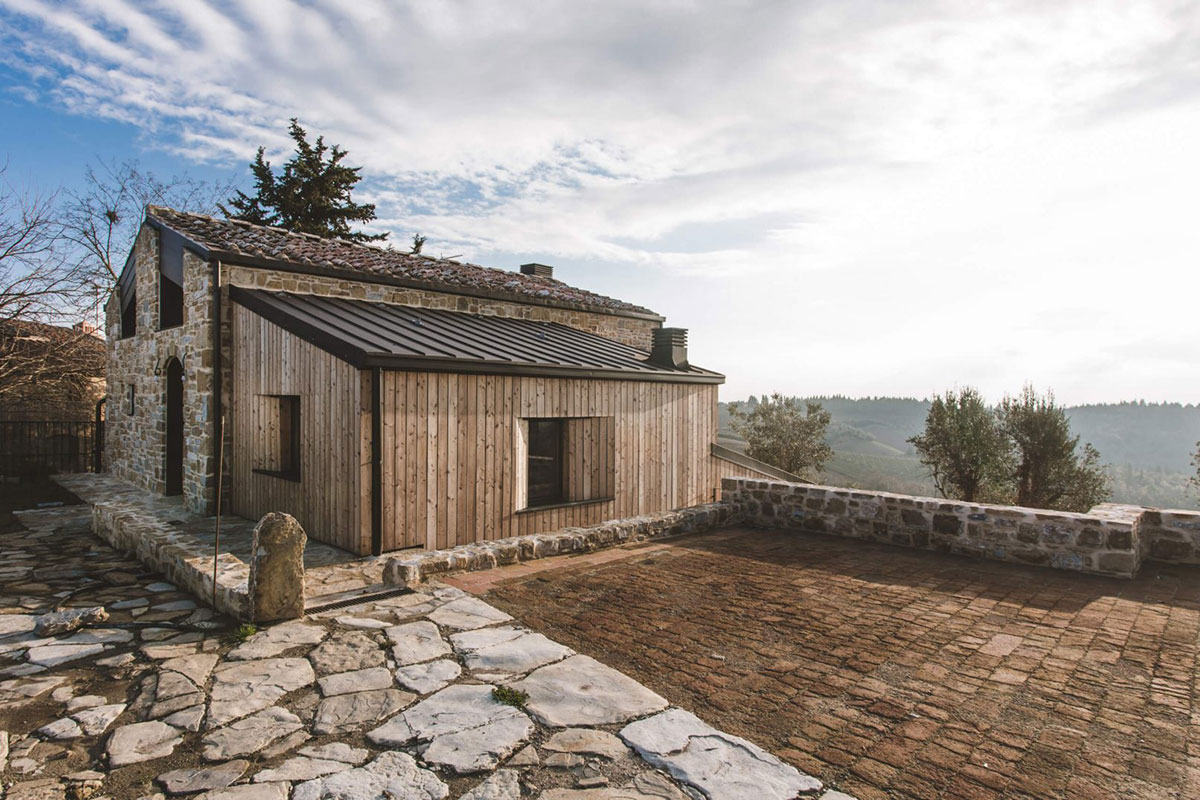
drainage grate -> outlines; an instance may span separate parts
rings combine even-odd
[[[311,607],[305,609],[305,615],[346,608],[411,593],[413,589],[399,588],[381,592],[359,595],[345,599]]]

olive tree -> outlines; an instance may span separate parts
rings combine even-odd
[[[1008,475],[1017,505],[1071,511],[1086,511],[1111,496],[1110,477],[1100,461],[1100,453],[1089,443],[1080,447],[1078,435],[1073,435],[1064,409],[1056,403],[1052,392],[1039,396],[1031,386],[1026,386],[1018,397],[1004,397],[997,411],[999,428],[1012,445],[1013,456]]]
[[[747,455],[810,480],[821,471],[825,463],[834,454],[824,438],[832,416],[817,403],[805,402],[776,393],[761,401],[750,410],[744,412],[738,405],[730,408],[732,428],[748,442]]]
[[[1009,453],[1008,441],[998,427],[995,414],[975,388],[966,387],[959,391],[950,390],[932,401],[922,433],[907,440],[914,445],[936,488],[944,497],[972,501],[1001,499],[1001,486],[1004,482]]]

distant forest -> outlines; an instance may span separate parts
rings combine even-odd
[[[1200,508],[1200,502],[1187,484],[1191,456],[1200,437],[1200,405],[1135,401],[1115,404],[1086,405],[1067,408],[1073,432],[1098,449],[1113,478],[1113,502],[1172,508]],[[909,398],[851,398],[837,396],[802,398],[820,403],[833,416],[826,439],[836,454],[826,467],[823,483],[927,496],[935,492],[908,439],[922,430],[930,402]],[[732,432],[727,402],[719,405],[721,443],[739,449],[745,444]],[[744,403],[755,405],[759,398],[752,397]]]

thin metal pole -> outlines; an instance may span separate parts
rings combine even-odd
[[[225,421],[224,414],[219,419],[217,443],[218,457],[216,496],[216,512],[213,568],[212,583],[212,609],[216,611],[218,559],[220,547],[221,504],[223,480],[224,429]]]

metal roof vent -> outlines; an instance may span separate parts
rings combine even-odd
[[[687,346],[687,328],[668,328],[664,327],[653,330],[653,342],[649,360],[653,365],[669,369],[688,369]]]
[[[521,274],[547,278],[553,278],[553,267],[548,265],[533,263],[529,263],[520,265],[520,270]]]

